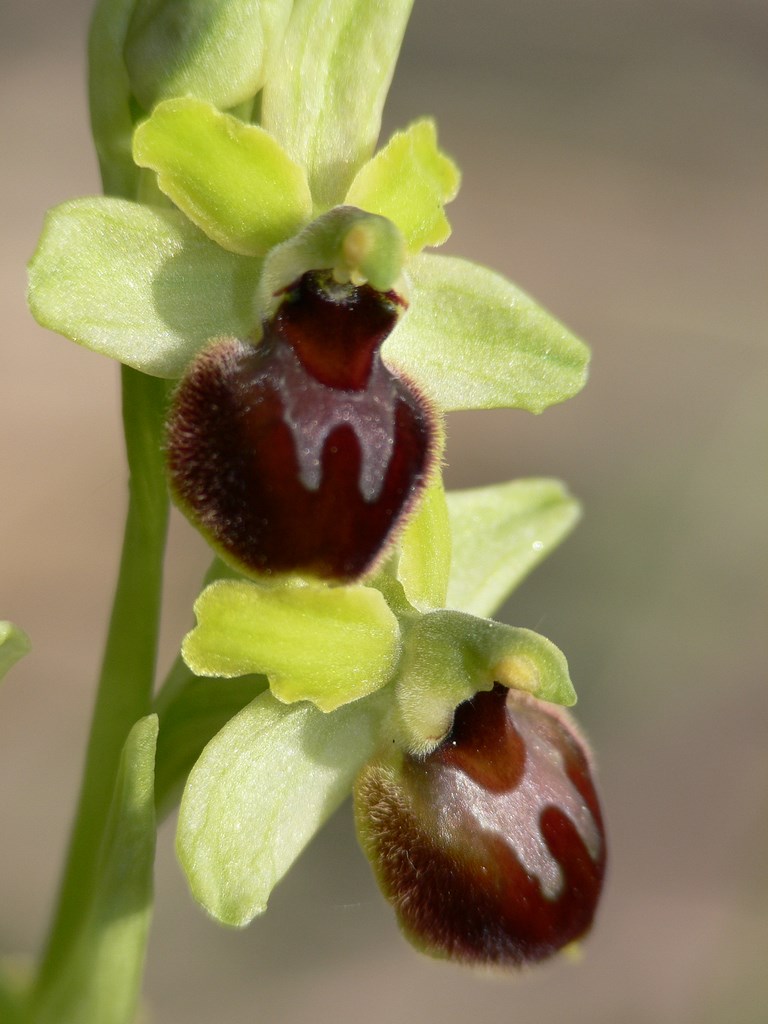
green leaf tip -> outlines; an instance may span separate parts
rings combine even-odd
[[[437,246],[446,241],[452,230],[442,207],[456,197],[460,182],[460,174],[455,164],[438,149],[435,123],[430,119],[422,119],[392,136],[387,145],[359,170],[346,197],[346,202],[386,217],[395,222],[403,235],[409,253],[416,253],[426,246]]]
[[[269,588],[247,581],[220,581],[209,586],[199,597],[195,607],[198,624],[185,639],[181,654],[196,675],[231,677],[254,673],[267,674],[273,694],[286,704],[308,699],[326,713],[385,686],[394,671],[400,649],[399,626],[380,591],[360,585],[333,588],[317,586],[285,586]]]
[[[30,651],[31,645],[29,638],[25,632],[9,621],[0,620],[0,680],[7,673],[10,668]]]
[[[261,127],[247,124],[199,99],[187,97],[165,101],[156,107],[149,118],[135,129],[133,151],[136,164],[157,171],[159,188],[209,237],[229,251],[248,256],[263,256],[271,247],[296,233],[312,214],[312,201],[304,170],[292,160],[275,139]]]

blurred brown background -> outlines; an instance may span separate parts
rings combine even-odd
[[[586,519],[568,543],[522,587],[502,617],[544,632],[567,652],[580,698],[579,715],[597,750],[611,841],[612,868],[599,923],[580,964],[557,963],[512,980],[488,979],[420,958],[403,942],[355,844],[348,808],[336,817],[274,896],[268,914],[243,933],[223,932],[192,904],[173,858],[171,825],[162,831],[147,995],[149,1019],[164,1024],[435,1021],[594,1024],[759,1024],[768,1020],[768,688],[766,684],[766,442],[768,431],[765,260],[768,136],[768,7],[763,0],[418,0],[386,115],[385,134],[423,112],[437,115],[443,144],[465,171],[449,250],[499,268],[539,298],[594,346],[593,378],[583,395],[537,419],[520,413],[457,414],[449,423],[449,484],[462,487],[520,475],[560,475],[585,502]],[[121,534],[124,482],[114,365],[36,327],[24,308],[25,267],[48,205],[98,190],[84,104],[83,51],[90,0],[3,0],[0,10],[1,217],[0,286],[4,323],[0,377],[0,614],[27,628],[35,650],[4,682],[0,702],[0,955],[34,950],[42,939],[72,809]],[[164,660],[184,632],[206,556],[199,540],[177,520],[173,529]]]

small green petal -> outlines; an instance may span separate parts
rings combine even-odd
[[[204,590],[194,607],[199,625],[186,636],[182,650],[185,661],[196,675],[232,677],[254,672],[268,675],[274,696],[287,703],[303,700],[313,701],[322,711],[330,711],[379,689],[391,678],[399,651],[399,626],[381,593],[373,588],[356,585],[344,587],[288,586],[268,588],[243,580],[216,582]]]
[[[538,412],[577,393],[585,383],[589,352],[587,347],[514,285],[492,271],[455,257],[423,255],[414,257],[407,266],[412,287],[410,308],[381,348],[385,361],[420,383],[443,410],[507,407]]]
[[[422,616],[413,623],[406,636],[396,684],[397,726],[403,743],[414,753],[426,753],[435,747],[450,729],[455,707],[481,690],[490,690],[495,682],[527,692],[538,698],[570,706],[576,699],[565,657],[553,643],[531,631],[452,611],[438,611]]]
[[[65,1021],[119,1024],[136,1019],[153,895],[153,864],[155,847],[154,762],[158,725],[156,716],[152,715],[137,721],[124,745],[96,876],[91,907],[68,959],[36,995],[34,1013],[35,1024],[60,1024]]]
[[[181,805],[177,836],[177,852],[196,900],[214,917],[229,925],[242,926],[265,910],[270,894],[316,832],[349,794],[354,777],[376,749],[379,716],[373,698],[346,706],[331,714],[324,714],[310,704],[283,705],[267,691],[232,719],[206,747],[190,776]]]
[[[12,623],[7,621],[0,621],[0,680],[5,675],[7,671],[29,651],[31,646],[27,634]]]
[[[190,359],[210,338],[226,335],[247,336],[255,327],[254,299],[262,265],[260,260],[238,257],[219,248],[177,211],[148,208],[128,201],[104,198],[76,200],[49,211],[39,245],[29,267],[29,307],[39,323],[87,347],[154,376],[173,378],[180,376]]]
[[[408,523],[401,540],[397,574],[410,604],[423,611],[445,606],[451,562],[452,538],[445,493],[441,475],[437,474],[435,479],[420,500],[418,511]]]
[[[284,290],[309,270],[331,270],[338,283],[362,284],[367,281],[378,291],[387,292],[399,281],[405,256],[403,240],[396,226],[390,220],[352,207],[344,206],[334,208],[307,225],[299,234],[273,249],[266,257],[259,292],[259,307],[266,315],[277,304]]]
[[[528,479],[449,493],[447,499],[454,545],[454,555],[446,604],[450,607],[479,616],[493,614],[520,582],[570,533],[580,516],[580,505],[557,480]]]
[[[358,168],[371,156],[380,130],[381,114],[413,0],[304,0],[294,6],[280,59],[275,65],[265,85],[261,104],[262,124],[279,139],[291,156],[306,168],[317,210],[324,210],[341,203]]]
[[[442,207],[456,197],[460,181],[460,174],[455,164],[438,149],[435,124],[431,119],[417,121],[392,137],[384,148],[359,170],[346,197],[346,202],[389,218],[399,227],[410,253],[417,253],[425,246],[437,246],[446,241],[452,230]]]
[[[292,6],[292,0],[136,0],[125,45],[125,60],[134,94],[146,111],[160,100],[189,93],[209,101],[222,108],[233,107],[255,96],[263,85],[272,62],[277,58]]]
[[[231,115],[221,113],[208,103],[189,97],[169,100],[157,106],[150,117],[135,130],[133,151],[136,164],[157,171],[159,188],[207,235],[226,249],[247,256],[262,256],[273,246],[296,233],[311,216],[312,202],[304,172],[285,152],[274,138],[260,127],[246,124]]]

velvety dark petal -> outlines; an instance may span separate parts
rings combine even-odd
[[[417,393],[382,364],[378,349],[398,318],[397,299],[368,287],[339,286],[308,273],[289,291],[258,345],[233,339],[216,342],[195,360],[176,392],[168,427],[168,462],[172,488],[183,509],[225,555],[246,569],[260,574],[300,572],[331,579],[351,579],[361,575],[373,564],[401,517],[426,481],[432,457],[433,431],[431,410]]]
[[[402,755],[368,764],[357,782],[355,798],[359,835],[386,897],[392,902],[406,936],[427,953],[468,963],[511,966],[543,960],[589,931],[600,894],[605,868],[605,842],[601,813],[585,749],[565,711],[498,685],[458,707],[450,736],[427,758]]]

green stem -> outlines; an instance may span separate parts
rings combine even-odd
[[[38,996],[54,983],[59,971],[66,968],[68,950],[73,948],[80,927],[88,912],[94,875],[124,741],[135,722],[150,711],[155,669],[160,614],[162,575],[168,515],[168,502],[161,445],[165,392],[165,383],[123,366],[122,371],[123,415],[129,471],[129,502],[119,575],[91,728],[83,782],[54,919],[40,969],[36,991]]]

